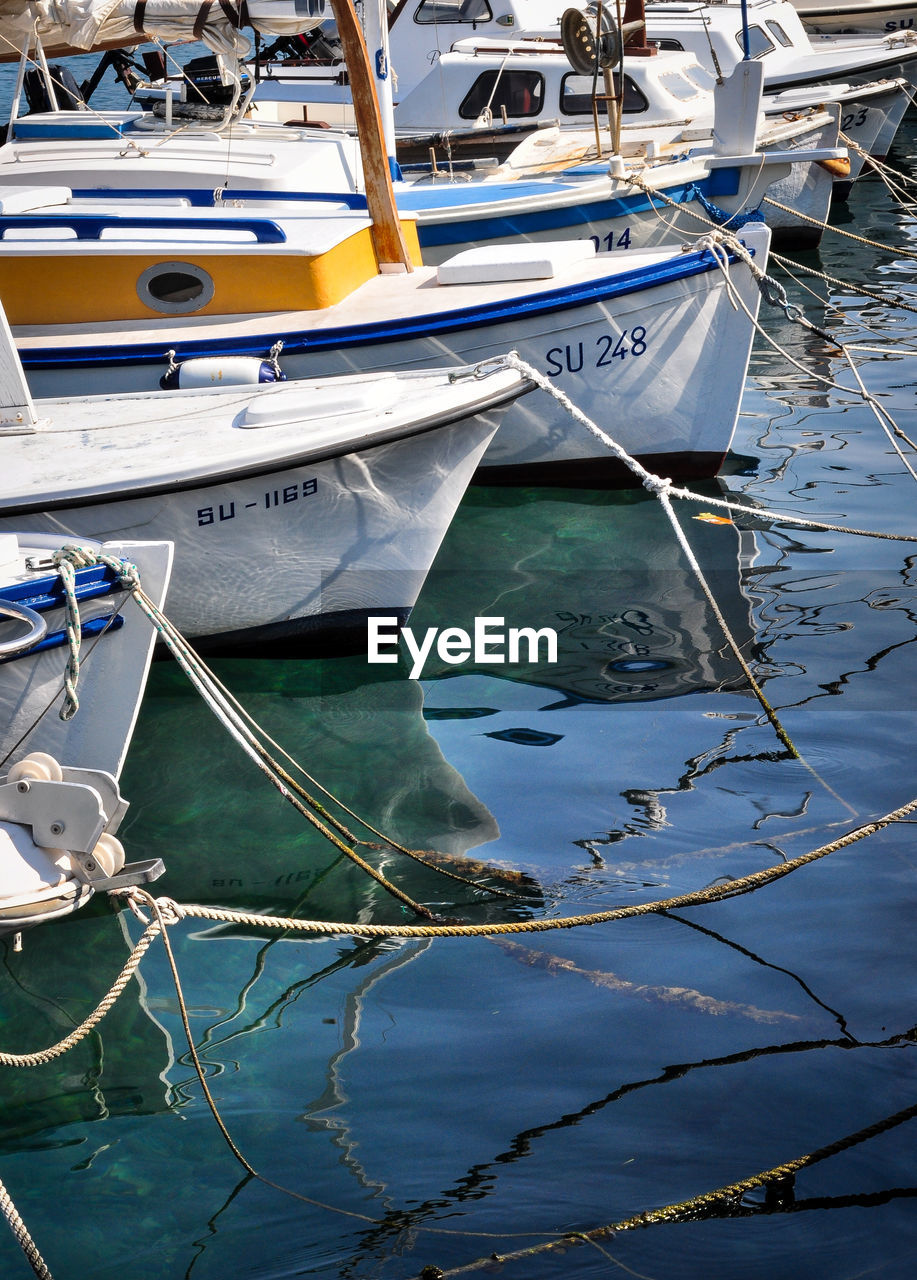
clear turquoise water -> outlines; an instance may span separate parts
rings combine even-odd
[[[917,851],[912,824],[899,824],[743,898],[601,926],[504,938],[368,943],[339,937],[313,941],[188,921],[171,932],[195,1040],[228,1132],[266,1182],[248,1177],[227,1149],[201,1096],[162,947],[156,944],[114,1012],[70,1055],[32,1072],[3,1071],[0,1174],[57,1280],[269,1280],[298,1276],[407,1280],[427,1265],[449,1270],[688,1199],[829,1145],[917,1104],[914,919]],[[475,921],[567,916],[684,893],[794,857],[914,798],[914,546],[743,520],[743,529],[694,521],[695,507],[677,508],[728,621],[801,758],[786,751],[746,688],[652,500],[627,494],[470,491],[420,601],[413,625],[461,625],[480,613],[559,629],[562,648],[557,670],[429,667],[421,681],[353,659],[218,664],[219,675],[279,742],[347,803],[401,841],[524,873],[517,902],[485,898],[387,854],[379,863],[411,895],[451,915]],[[170,664],[156,665],[122,783],[132,807],[122,833],[133,857],[165,857],[164,895],[312,918],[398,922],[411,918],[315,835],[263,782]],[[802,1169],[791,1186],[756,1191],[680,1220],[505,1264],[507,1280],[630,1274],[669,1280],[910,1276],[915,1248],[913,1125],[906,1120]],[[914,486],[870,413],[848,392],[824,387],[758,341],[725,491],[764,508],[889,532],[913,532]],[[29,935],[21,955],[4,948],[0,965],[0,1048],[22,1052],[58,1040],[105,994],[141,927],[131,917],[94,910]],[[828,304],[787,285],[814,323],[849,341],[897,343],[897,356],[866,365],[865,381],[914,436],[916,317],[833,286],[814,285]],[[913,300],[914,219],[894,212],[881,186],[865,182],[835,221],[889,247],[877,250],[832,236],[808,261],[830,275],[897,290]],[[842,362],[825,342],[765,310],[764,327],[812,372],[841,374]],[[29,1274],[12,1236],[0,1231],[0,1275]],[[917,174],[917,127],[907,121],[894,161]]]

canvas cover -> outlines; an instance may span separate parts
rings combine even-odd
[[[216,53],[233,53],[240,58],[249,52],[250,42],[242,30],[249,27],[271,36],[286,36],[308,31],[333,16],[329,0],[0,0],[0,57],[17,57],[29,33],[35,30],[46,52],[55,56],[103,48],[128,47],[156,38],[165,43],[200,40]]]

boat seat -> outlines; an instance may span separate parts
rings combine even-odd
[[[439,284],[472,284],[553,278],[573,264],[595,256],[595,246],[591,240],[573,240],[560,242],[525,242],[480,246],[460,252],[438,266],[437,279]]]
[[[54,186],[30,187],[14,187],[0,187],[0,216],[27,213],[50,207],[68,203],[72,197],[72,191],[70,187]]]

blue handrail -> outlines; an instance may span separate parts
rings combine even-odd
[[[199,217],[164,218],[141,215],[40,214],[0,215],[0,236],[5,236],[7,231],[17,229],[48,229],[67,228],[73,230],[78,240],[100,240],[104,230],[115,228],[135,228],[142,231],[165,230],[192,231],[196,230],[250,232],[258,243],[284,243],[287,238],[282,228],[271,219],[237,217],[214,219]]]

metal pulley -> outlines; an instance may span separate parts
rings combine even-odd
[[[644,27],[643,20],[626,22],[619,28],[609,8],[599,0],[591,0],[584,10],[571,8],[564,11],[561,20],[561,38],[565,54],[574,70],[583,75],[592,75],[599,69],[609,69],[620,61],[624,44],[630,36]]]

